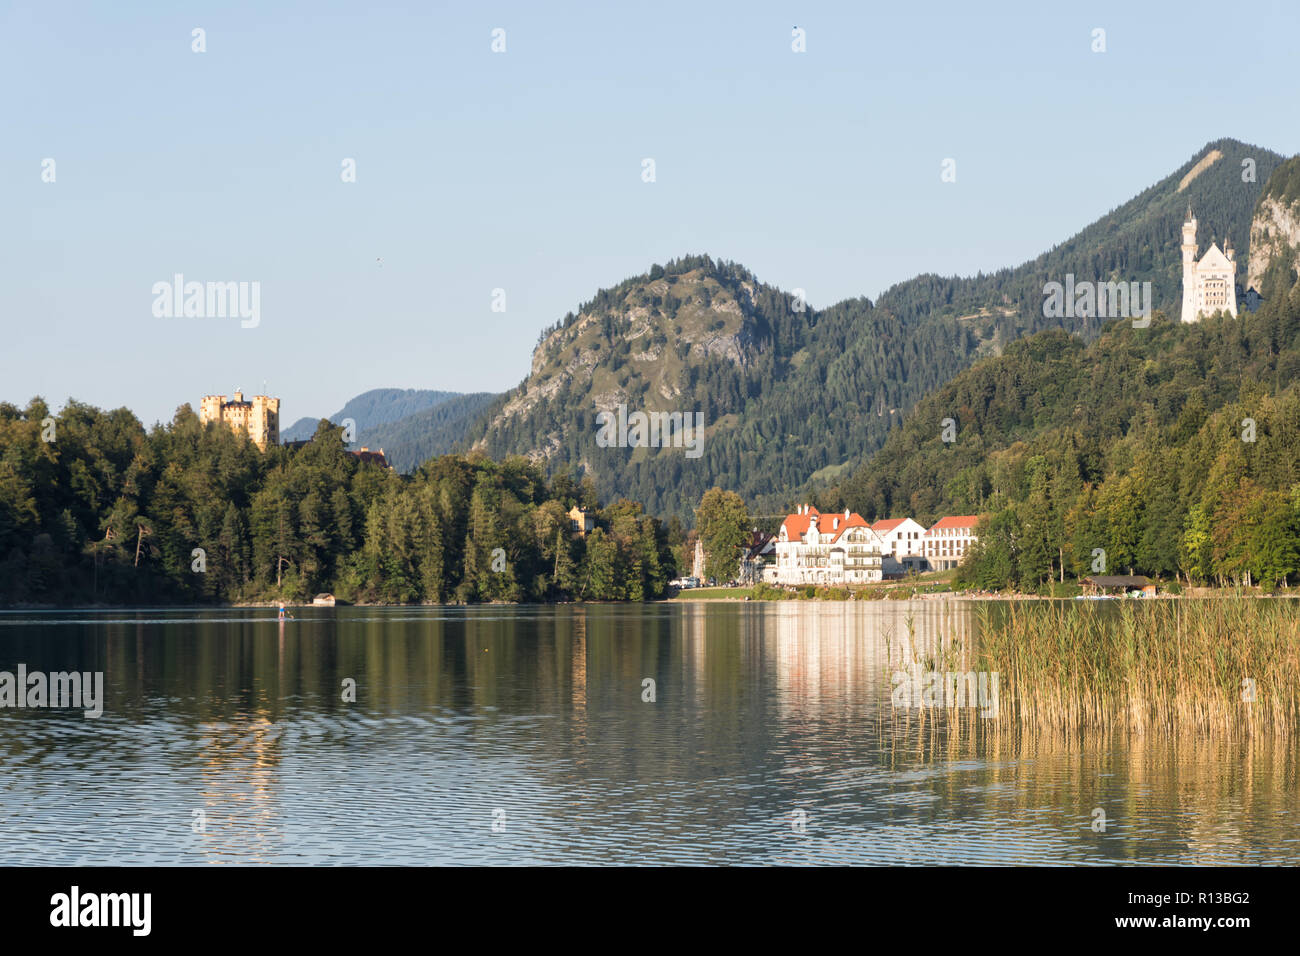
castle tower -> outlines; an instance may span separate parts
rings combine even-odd
[[[264,451],[268,445],[279,445],[279,398],[262,395],[253,397],[252,410],[248,430],[250,436]]]
[[[202,398],[200,409],[200,423],[205,424],[210,421],[221,421],[221,407],[225,400],[225,395],[210,395]]]
[[[1195,259],[1197,223],[1189,203],[1187,217],[1182,229],[1183,294],[1181,316],[1181,322],[1187,323],[1196,321],[1196,297],[1195,293],[1196,263]]]

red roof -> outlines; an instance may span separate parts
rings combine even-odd
[[[372,451],[367,448],[363,448],[358,451],[350,451],[349,453],[363,463],[370,464],[377,464],[388,468],[388,463],[382,449],[377,452]]]
[[[846,520],[843,515],[839,515],[839,524],[837,529],[831,527],[832,522],[827,519],[834,516],[823,516],[820,530],[824,533],[831,533],[836,535],[834,540],[838,540],[845,532],[855,527],[870,527],[864,518],[856,513],[851,513]]]
[[[881,519],[871,526],[872,530],[881,535],[887,534],[909,519]]]
[[[820,534],[835,535],[836,539],[851,527],[871,527],[858,513],[849,513],[847,519],[843,513],[823,514],[810,507],[807,514],[789,514],[782,524],[789,540],[801,539],[807,532],[811,521],[817,520],[816,528]]]
[[[789,540],[801,539],[807,531],[811,517],[819,516],[819,512],[814,508],[809,508],[809,514],[796,513],[788,515],[781,525],[786,531]]]
[[[971,529],[976,526],[980,518],[978,515],[964,515],[962,516],[948,516],[941,519],[932,526],[926,533],[928,534],[939,529]]]

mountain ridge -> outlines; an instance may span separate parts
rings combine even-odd
[[[1011,341],[1047,328],[1067,328],[1087,340],[1101,334],[1103,319],[1063,320],[1042,315],[1043,285],[1072,273],[1081,281],[1151,281],[1156,308],[1171,310],[1181,295],[1179,232],[1187,203],[1193,204],[1206,228],[1248,242],[1251,217],[1264,181],[1283,158],[1277,153],[1223,138],[1206,145],[1170,174],[1035,258],[1014,267],[966,278],[924,274],[891,286],[875,302],[858,296],[815,311],[792,294],[762,282],[742,266],[705,255],[681,257],[604,290],[543,332],[524,380],[492,403],[467,436],[474,447],[492,455],[524,454],[552,470],[571,469],[593,476],[603,497],[636,497],[652,512],[689,518],[695,502],[713,484],[734,488],[764,511],[788,504],[812,479],[847,472],[879,446],[915,402],[973,362],[998,353]],[[707,425],[704,455],[690,463],[677,448],[599,448],[595,442],[595,414],[620,404],[652,411],[705,412]],[[1249,182],[1240,173],[1247,158],[1257,166],[1258,180]]]
[[[411,471],[429,458],[452,451],[462,440],[478,412],[496,397],[496,393],[465,393],[415,389],[375,388],[362,393],[349,400],[340,411],[326,419],[337,426],[350,418],[355,424],[353,448],[383,449],[390,465],[402,472]],[[282,432],[282,441],[309,441],[316,433],[320,419],[304,417]]]
[[[353,418],[358,432],[403,418],[457,396],[461,393],[420,389],[405,389],[380,387],[367,390],[349,399],[339,411],[324,418],[338,425],[346,418]],[[314,436],[320,417],[304,416],[282,431],[282,438],[287,441],[305,440]]]

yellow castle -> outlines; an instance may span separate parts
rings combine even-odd
[[[228,402],[225,395],[210,395],[202,397],[200,411],[200,423],[225,422],[232,430],[245,432],[261,450],[279,443],[279,411],[280,399],[263,395],[253,397],[246,401],[242,392],[237,390]]]

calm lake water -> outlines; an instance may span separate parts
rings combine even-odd
[[[80,710],[0,709],[0,828],[9,864],[189,864],[265,862],[299,864],[693,864],[1300,863],[1300,792],[1295,745],[1112,739],[1074,741],[990,732],[974,710],[967,719],[891,707],[890,665],[908,645],[923,653],[955,638],[978,639],[970,604],[956,602],[792,603],[500,608],[303,609],[284,627],[263,609],[0,613],[0,671],[104,671],[104,715],[87,720]],[[343,700],[347,680],[355,680],[356,702]]]

